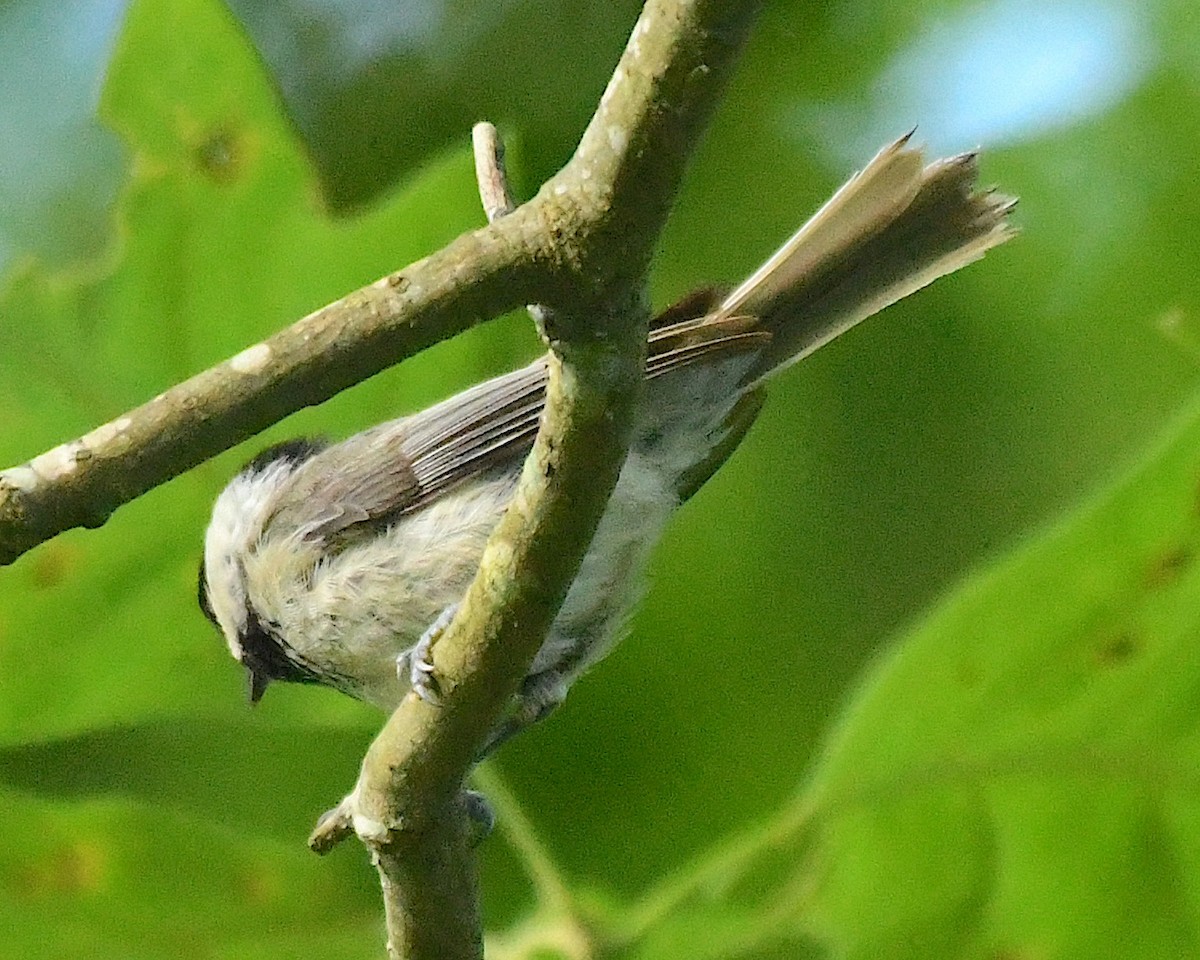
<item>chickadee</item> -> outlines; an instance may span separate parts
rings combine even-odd
[[[265,450],[237,474],[216,500],[206,538],[199,585],[200,603],[249,674],[251,699],[257,702],[271,680],[326,684],[388,710],[413,686],[428,692],[427,648],[475,574],[485,542],[511,497],[542,412],[548,368],[541,358],[526,367],[475,386],[423,412],[375,426],[334,445],[300,439]],[[979,257],[1014,234],[1007,218],[1015,200],[975,188],[976,162],[972,152],[925,165],[906,136],[883,149],[754,273],[727,296],[701,291],[654,319],[649,336],[646,380],[626,461],[583,563],[522,686],[506,729],[510,732],[551,712],[580,673],[605,655],[619,638],[641,591],[641,572],[668,518],[720,467],[742,440],[762,405],[765,380],[877,311]]]

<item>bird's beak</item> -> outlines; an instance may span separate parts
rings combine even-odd
[[[248,696],[251,704],[257,704],[262,697],[270,681],[270,677],[265,673],[257,671],[252,666],[247,666],[248,690]]]

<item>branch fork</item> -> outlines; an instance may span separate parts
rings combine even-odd
[[[573,159],[528,202],[514,209],[503,169],[501,144],[489,124],[475,130],[480,195],[490,223],[420,261],[335,302],[71,444],[0,473],[0,565],[73,526],[97,526],[119,506],[280,420],[481,321],[528,303],[550,348],[546,407],[514,499],[488,542],[478,574],[431,654],[444,701],[437,707],[409,694],[368,749],[356,787],[312,832],[313,849],[326,850],[354,832],[363,840],[379,870],[387,917],[389,954],[411,960],[479,960],[483,946],[463,780],[529,667],[582,560],[624,460],[637,392],[641,389],[648,320],[645,289],[647,267],[684,172],[763,0],[648,0]]]

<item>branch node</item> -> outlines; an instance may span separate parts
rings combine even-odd
[[[349,797],[337,806],[321,815],[308,840],[308,844],[311,850],[319,855],[324,855],[355,832],[353,819],[348,803]]]

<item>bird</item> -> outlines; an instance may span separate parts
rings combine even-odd
[[[544,409],[548,369],[545,358],[470,388],[423,411],[370,427],[339,442],[303,438],[272,446],[247,463],[217,497],[206,533],[199,579],[199,603],[248,674],[252,702],[274,681],[323,684],[389,711],[411,690],[437,701],[429,652],[477,570],[485,543],[512,495]],[[577,678],[610,651],[623,634],[643,592],[648,558],[670,517],[722,466],[752,427],[772,377],[885,307],[981,257],[1017,233],[1009,218],[1016,200],[977,185],[977,153],[969,152],[927,163],[909,134],[885,146],[757,269],[733,290],[702,289],[663,311],[650,322],[644,378],[626,460],[577,574],[509,710],[489,740],[488,750],[555,710]]]

